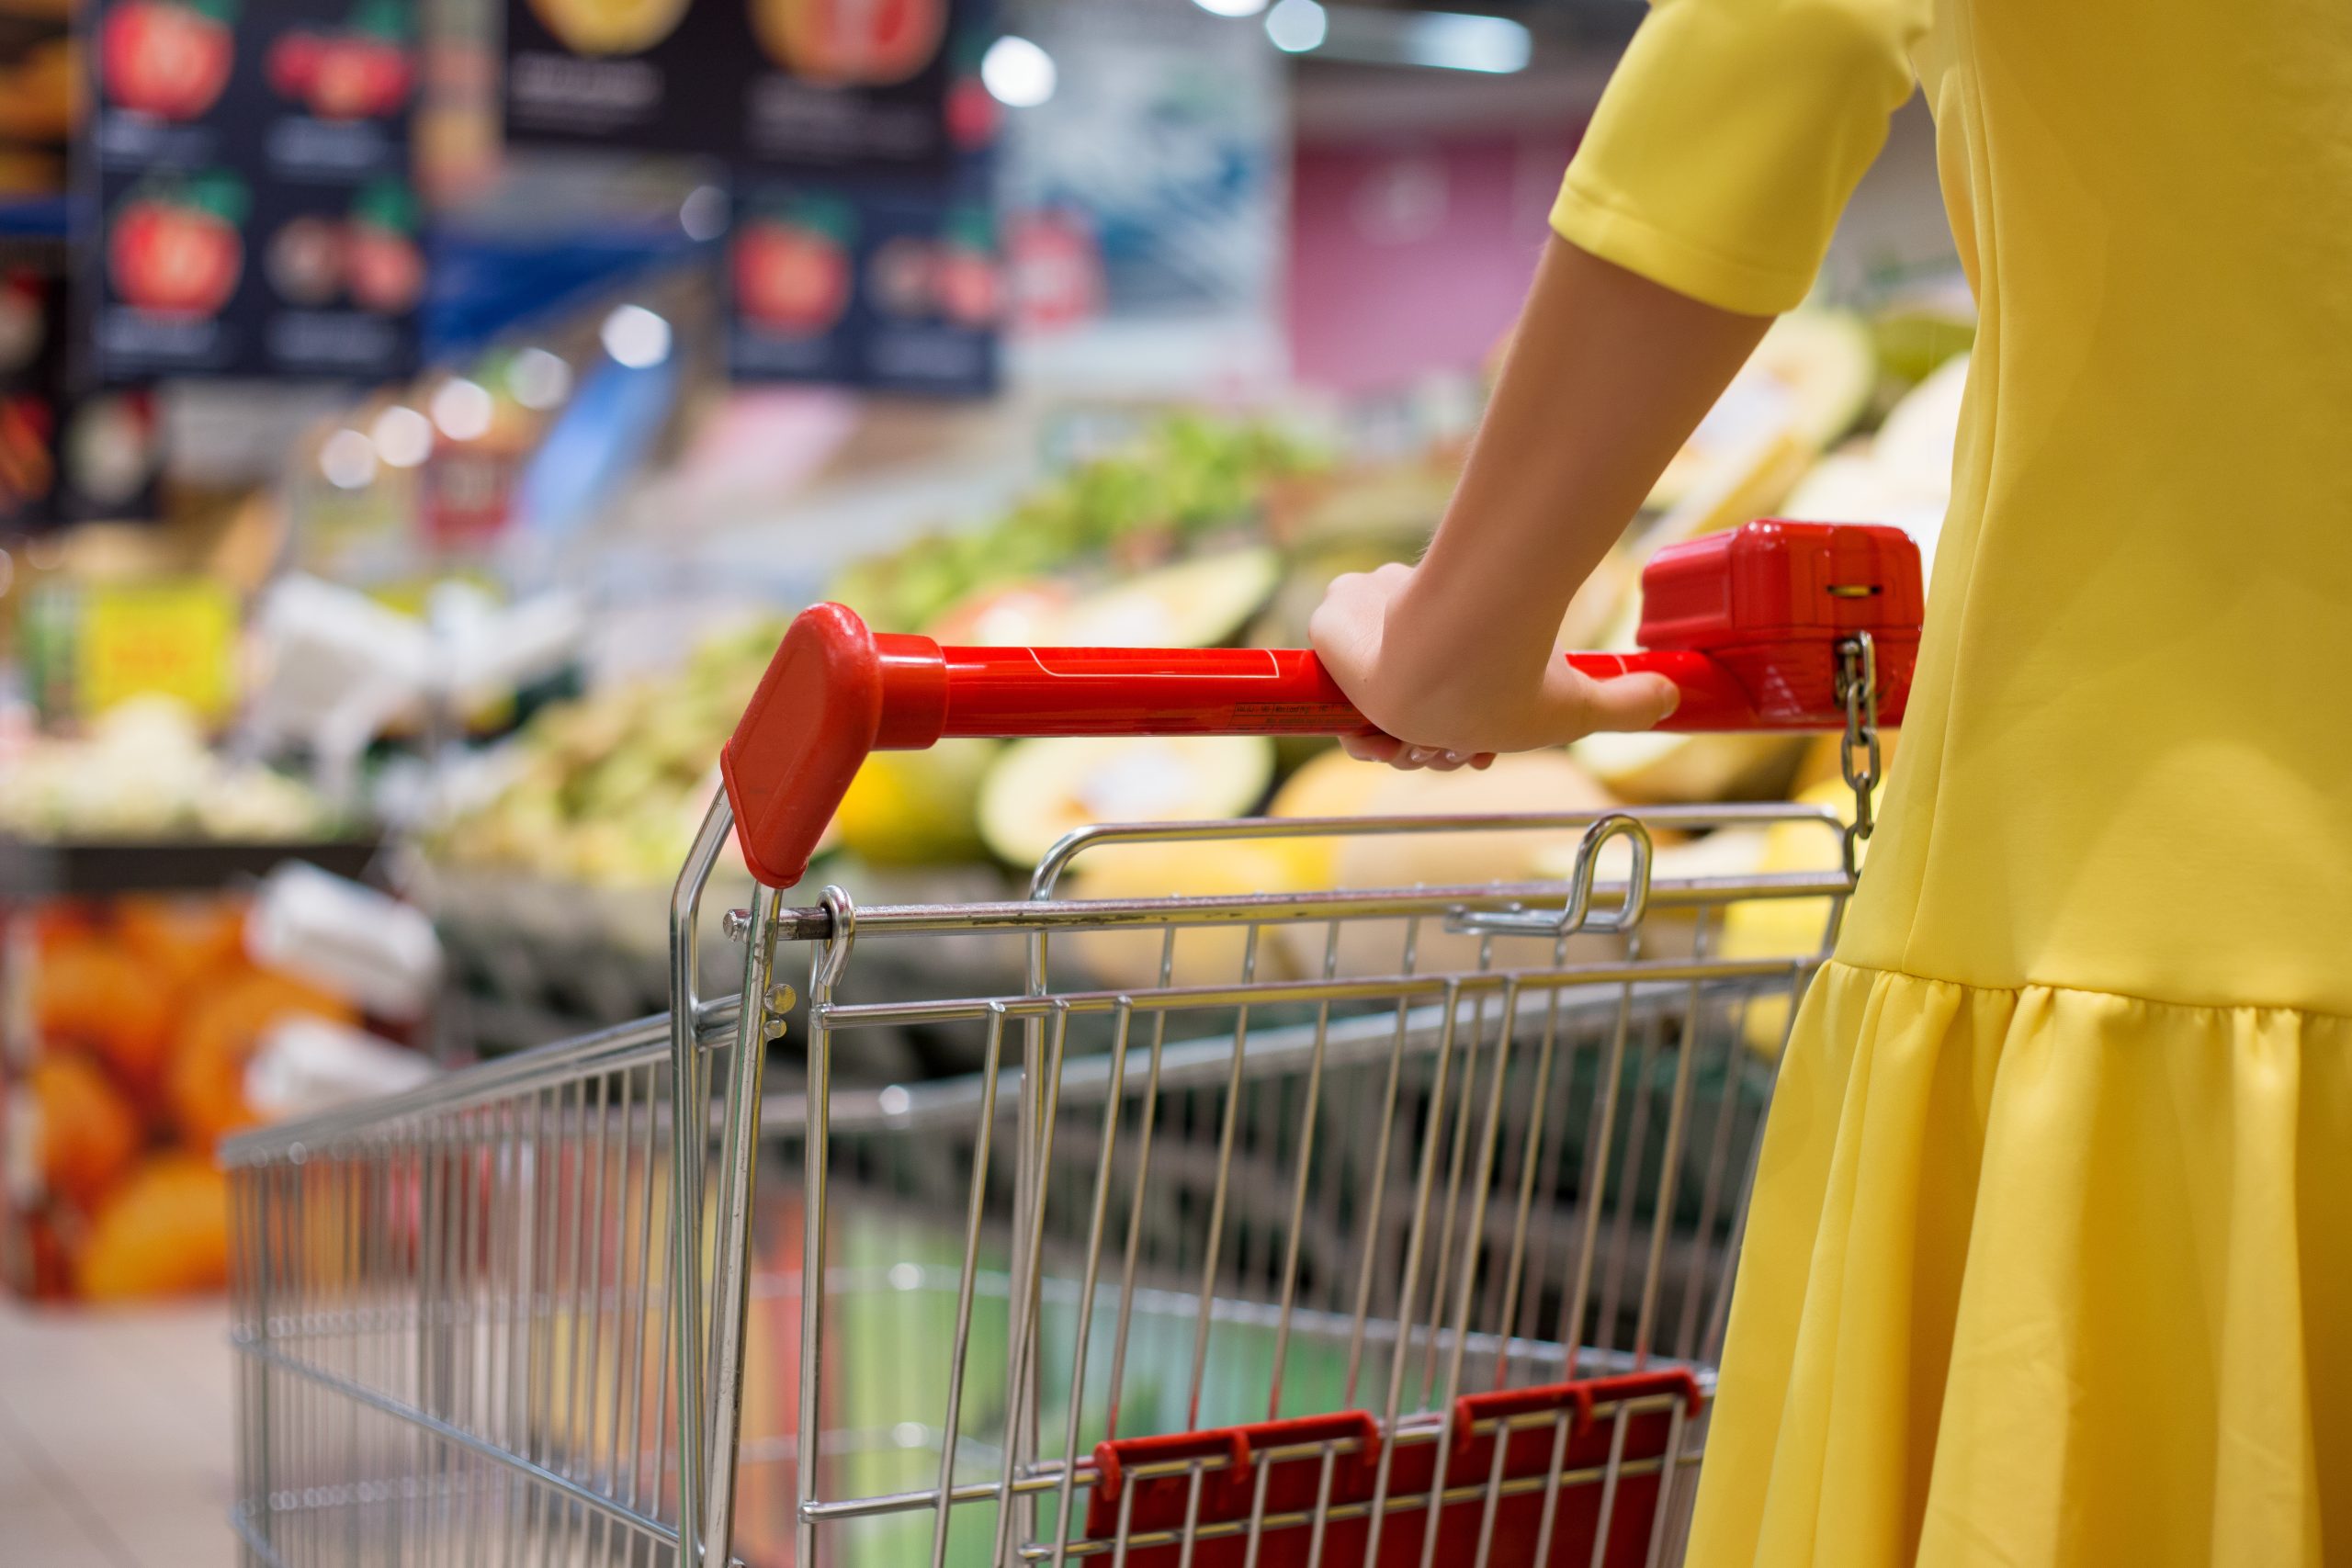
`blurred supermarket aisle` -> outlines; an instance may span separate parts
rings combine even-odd
[[[232,1482],[231,1368],[224,1306],[217,1302],[115,1314],[36,1311],[0,1298],[0,1568],[225,1568],[234,1558],[226,1516]]]

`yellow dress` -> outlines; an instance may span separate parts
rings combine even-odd
[[[1835,957],[1799,1013],[1760,1166],[1690,1561],[1696,1565],[2221,1565],[2282,1568],[2352,1562],[2352,3],[2329,0],[1658,0],[1611,85],[1554,214],[1566,238],[1673,288],[1743,312],[1784,310],[1806,291],[1838,210],[1917,75],[1938,118],[1941,180],[1982,321],[1921,667],[1883,828]]]

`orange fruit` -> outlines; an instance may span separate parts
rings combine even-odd
[[[144,1101],[161,1089],[171,1024],[171,989],[159,975],[110,936],[95,934],[62,940],[39,960],[33,985],[36,1029],[46,1044],[81,1046],[100,1060],[135,1100]]]
[[[227,1187],[224,1176],[203,1157],[177,1152],[155,1156],[141,1164],[96,1214],[75,1266],[78,1293],[92,1301],[116,1301],[217,1290],[225,1284],[228,1276],[229,1224]]]
[[[116,928],[121,946],[177,988],[243,966],[243,902],[219,897],[185,897],[138,896],[122,898],[116,907]]]
[[[168,1097],[174,1121],[192,1146],[209,1150],[222,1137],[254,1124],[257,1120],[243,1094],[244,1066],[264,1034],[284,1017],[308,1015],[347,1023],[357,1021],[353,1009],[338,998],[288,977],[266,971],[249,970],[193,998],[170,1067]]]
[[[86,1210],[96,1202],[136,1156],[141,1137],[138,1117],[99,1068],[82,1057],[52,1055],[34,1065],[25,1080],[38,1116],[37,1145],[47,1191]]]
[[[43,905],[35,914],[36,950],[44,956],[58,948],[88,939],[97,931],[99,923],[91,906],[87,903],[59,900]]]

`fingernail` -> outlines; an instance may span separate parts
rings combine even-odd
[[[1451,750],[1442,752],[1443,760],[1450,765],[1458,767],[1466,760],[1464,754]]]

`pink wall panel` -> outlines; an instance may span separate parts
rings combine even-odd
[[[1402,141],[1389,146],[1302,144],[1296,153],[1287,302],[1293,363],[1301,382],[1347,392],[1396,389],[1430,372],[1475,368],[1493,348],[1516,312],[1544,240],[1549,203],[1576,138],[1572,130]]]

